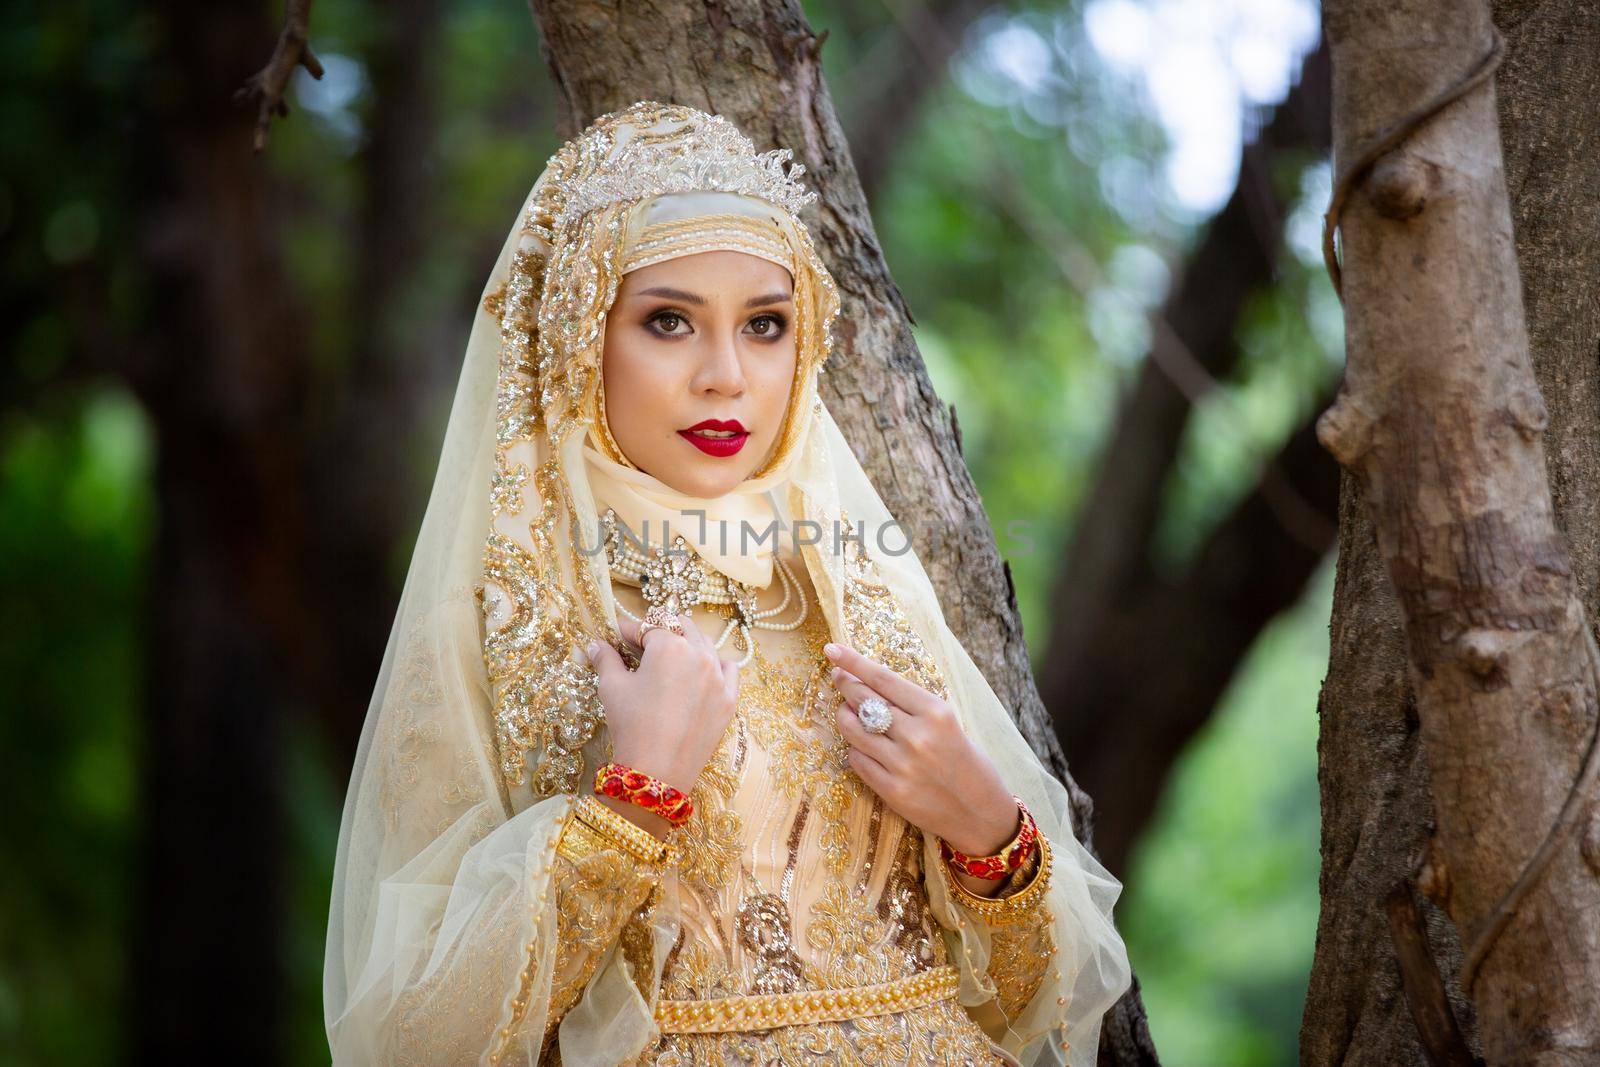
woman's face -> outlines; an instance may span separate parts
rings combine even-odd
[[[602,368],[607,422],[617,444],[632,463],[680,493],[714,498],[732,490],[758,470],[772,451],[782,424],[796,368],[792,277],[785,268],[759,257],[732,251],[715,251],[682,256],[625,274],[606,322]]]

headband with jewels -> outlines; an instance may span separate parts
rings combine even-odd
[[[803,164],[791,163],[792,150],[778,149],[757,153],[751,140],[725,118],[685,106],[642,101],[602,117],[563,147],[551,161],[552,168],[563,176],[560,188],[552,190],[550,222],[557,228],[582,214],[604,205],[672,193],[711,191],[741,194],[764,200],[794,215],[818,196],[795,180],[806,170]]]

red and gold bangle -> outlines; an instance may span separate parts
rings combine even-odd
[[[1021,824],[1015,838],[994,855],[973,857],[954,849],[941,838],[940,849],[942,858],[966,873],[975,877],[992,880],[1003,879],[1022,866],[1038,845],[1038,828],[1031,814],[1020,797],[1014,797],[1019,809]]]
[[[594,784],[595,793],[636,804],[663,817],[670,825],[679,826],[691,816],[694,807],[687,794],[646,773],[616,762],[609,762],[597,768]]]

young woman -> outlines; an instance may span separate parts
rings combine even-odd
[[[721,117],[646,101],[599,119],[549,161],[501,254],[472,332],[439,469],[355,765],[340,837],[327,949],[325,1019],[336,1064],[940,1064],[1093,1063],[1100,1017],[1130,980],[1110,910],[1120,887],[1074,840],[1065,788],[1044,769],[943,619],[931,584],[817,394],[838,296],[797,213],[809,200],[785,151],[762,153]]]

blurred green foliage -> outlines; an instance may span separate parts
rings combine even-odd
[[[7,412],[0,429],[0,587],[0,675],[7,683],[6,713],[0,716],[0,750],[7,754],[0,799],[6,813],[0,847],[0,995],[0,1064],[107,1063],[116,1047],[139,832],[137,812],[138,715],[143,699],[139,626],[152,526],[148,429],[138,406],[122,391],[104,387],[73,404]]]
[[[6,281],[9,395],[0,413],[0,665],[10,696],[0,722],[0,806],[0,1065],[112,1062],[127,1035],[123,994],[138,882],[141,773],[140,717],[144,702],[141,631],[155,529],[153,429],[117,374],[119,359],[133,359],[153,295],[140,262],[162,220],[139,196],[134,138],[151,136],[139,111],[167,89],[155,62],[165,31],[145,9],[121,0],[12,5],[1,19],[0,274]],[[1119,399],[1146,349],[1147,317],[1201,223],[1170,203],[1157,164],[1164,136],[1148,105],[1098,62],[1072,3],[1007,5],[975,25],[948,78],[932,89],[874,196],[874,214],[890,265],[918,322],[918,339],[940,394],[955,404],[972,466],[1003,553],[1011,562],[1031,646],[1043,646],[1047,590]],[[1327,578],[1261,639],[1212,723],[1176,771],[1158,818],[1138,852],[1119,917],[1144,984],[1157,1044],[1174,1067],[1291,1063],[1315,925],[1317,853],[1314,701],[1326,661]],[[404,442],[419,488],[430,480],[469,311],[512,214],[555,143],[549,85],[526,6],[466,0],[446,6],[431,68],[437,129],[428,159],[432,218],[395,337],[425,335],[438,348],[435,413]],[[1292,163],[1283,177],[1303,190],[1279,284],[1251,307],[1241,337],[1243,368],[1198,411],[1168,492],[1159,551],[1176,568],[1258,476],[1261,461],[1305,415],[1338,363],[1338,317],[1304,228],[1327,184],[1326,168]],[[302,76],[261,163],[280,181],[283,254],[310,316],[317,364],[337,368],[350,346],[360,294],[352,242],[366,190],[362,135],[374,112],[369,59],[393,31],[394,8],[360,2],[317,5],[312,38],[330,73],[319,85]],[[285,960],[292,1017],[285,1063],[326,1063],[321,1017],[321,958],[333,848],[345,785],[309,715],[289,718]],[[846,129],[868,109],[883,60],[909,45],[884,5],[808,3],[813,24],[832,31],[823,57]],[[1051,76],[1019,89],[986,45],[1005,30],[1047,41]],[[398,581],[410,553],[404,544],[391,562]],[[1091,268],[1068,280],[1072,256]]]
[[[1211,721],[1173,772],[1160,811],[1137,849],[1119,921],[1138,969],[1157,1047],[1174,1067],[1193,1065],[1289,1065],[1298,1062],[1297,1037],[1315,937],[1319,859],[1315,694],[1328,662],[1327,622],[1333,601],[1331,560],[1300,604],[1264,631]]]

